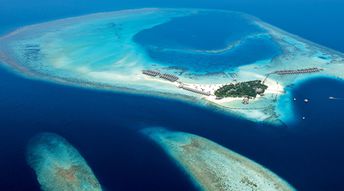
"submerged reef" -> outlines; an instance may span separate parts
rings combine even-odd
[[[195,184],[200,190],[213,191],[243,190],[266,191],[288,191],[295,190],[294,188],[282,179],[264,167],[232,151],[204,138],[191,134],[180,132],[174,132],[160,128],[149,128],[143,130],[143,133],[159,145],[164,151],[168,153],[171,158],[188,174]]]
[[[104,13],[100,13],[64,19],[23,27],[0,38],[0,62],[23,76],[84,87],[162,96],[184,100],[255,121],[276,124],[286,123],[291,117],[284,117],[292,114],[284,108],[291,108],[292,98],[286,98],[288,88],[301,81],[315,77],[325,77],[344,78],[344,58],[343,54],[308,41],[272,26],[250,15],[229,11],[194,9],[173,9],[147,8],[145,9],[126,10]],[[264,94],[245,90],[233,94],[226,92],[223,99],[217,99],[216,93],[220,88],[249,81],[261,81]],[[248,93],[252,96],[249,101],[239,96]],[[154,76],[144,74],[149,69]]]
[[[84,159],[77,150],[64,139],[58,135],[50,133],[43,133],[34,137],[29,143],[27,151],[27,161],[30,166],[35,172],[39,183],[43,191],[101,191],[102,189],[97,179]]]

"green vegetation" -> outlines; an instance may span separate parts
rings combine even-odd
[[[215,91],[215,95],[219,98],[232,97],[245,97],[254,98],[258,95],[256,94],[263,94],[267,88],[269,86],[264,85],[260,80],[253,80],[255,81],[240,82],[240,83],[225,85]]]

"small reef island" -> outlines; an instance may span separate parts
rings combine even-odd
[[[241,82],[235,84],[231,84],[225,85],[216,90],[214,93],[217,98],[220,99],[228,97],[246,97],[247,99],[252,98],[256,98],[258,94],[263,97],[265,90],[269,87],[265,85],[259,80],[253,80],[255,81]]]
[[[30,142],[27,151],[27,161],[30,166],[36,173],[38,181],[41,186],[41,190],[46,191],[59,191],[63,190],[80,191],[101,191],[101,185],[84,159],[75,148],[71,145],[63,138],[55,134],[49,133],[43,133],[34,137]]]
[[[272,26],[252,16],[241,13],[220,10],[147,8],[94,14],[48,22],[24,27],[16,30],[0,38],[0,61],[9,68],[26,77],[85,87],[169,97],[208,107],[254,121],[275,124],[287,123],[291,118],[290,114],[292,102],[288,92],[293,85],[303,80],[321,76],[344,79],[344,58],[343,54],[308,41]]]
[[[282,179],[264,167],[244,157],[207,139],[191,134],[180,132],[175,132],[160,128],[149,128],[143,130],[143,134],[147,136],[159,145],[190,177],[194,183],[200,190],[213,191],[241,190],[280,191],[291,191],[295,190],[294,188]]]

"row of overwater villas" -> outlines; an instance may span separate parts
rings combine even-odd
[[[161,74],[160,72],[151,70],[142,70],[142,73],[146,75],[148,75],[154,77],[159,76],[161,78],[172,82],[176,82],[179,78],[177,76],[170,74]]]
[[[320,68],[316,68],[316,67],[314,68],[299,69],[293,70],[284,70],[276,71],[273,73],[280,75],[298,74],[309,73],[314,73],[319,72],[324,70]]]

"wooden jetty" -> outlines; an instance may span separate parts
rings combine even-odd
[[[171,82],[175,82],[180,79],[176,76],[171,74],[161,74],[160,72],[152,70],[142,70],[142,74],[147,75],[152,77],[156,77],[158,76],[162,79],[167,80]],[[178,87],[185,90],[200,94],[208,96],[212,95],[211,94],[211,93],[188,86],[184,85],[183,83],[179,82],[179,86]]]
[[[180,83],[179,88],[181,88],[185,90],[200,94],[208,96],[212,95],[211,94],[210,92],[206,92],[195,88],[189,87],[191,86],[186,86],[182,84],[181,85]]]

